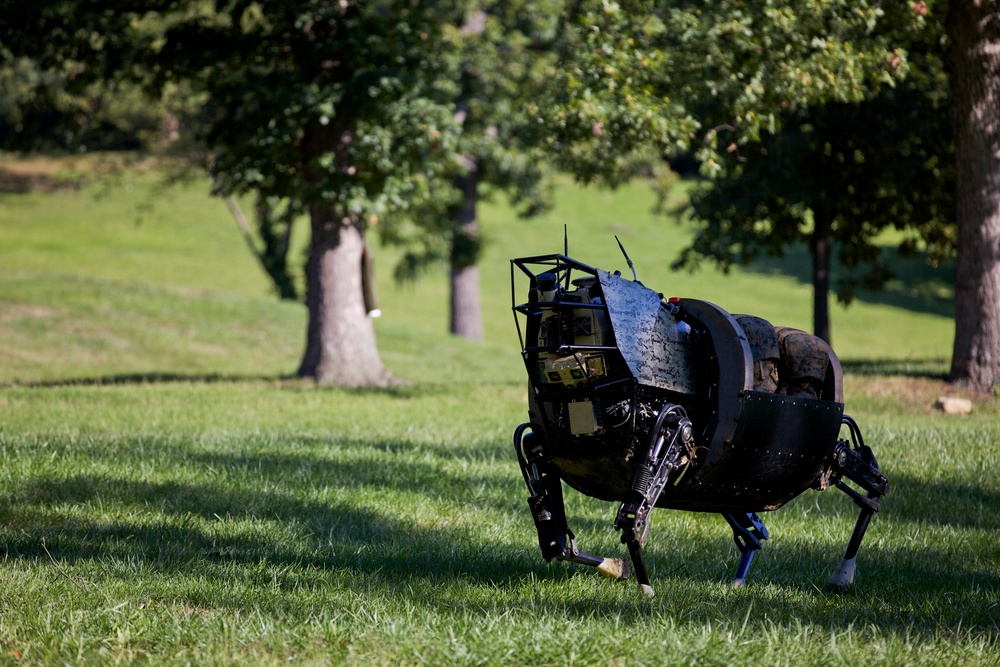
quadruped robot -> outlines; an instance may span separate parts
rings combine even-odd
[[[856,422],[844,413],[841,366],[835,354],[824,341],[796,329],[774,327],[761,318],[731,314],[710,302],[689,298],[667,298],[639,283],[631,261],[621,248],[634,279],[594,268],[559,253],[511,260],[512,305],[529,381],[529,421],[516,428],[513,439],[543,557],[593,566],[609,578],[628,579],[633,569],[642,593],[654,595],[641,552],[648,535],[650,513],[654,507],[720,513],[731,527],[740,556],[733,584],[744,585],[752,560],[769,534],[758,513],[777,509],[809,488],[838,487],[861,509],[843,557],[827,584],[832,591],[845,591],[854,583],[856,555],[869,524],[889,486]],[[581,552],[567,523],[561,483],[589,496],[620,504],[613,523],[629,553],[632,566],[623,558],[604,558]],[[517,284],[527,279],[527,302],[517,302]]]

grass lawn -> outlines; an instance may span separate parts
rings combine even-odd
[[[742,590],[727,586],[738,559],[730,530],[718,515],[657,511],[646,552],[657,597],[641,598],[634,583],[612,583],[581,567],[545,563],[540,556],[509,436],[526,412],[525,382],[510,312],[509,258],[560,251],[566,223],[572,255],[599,267],[627,271],[613,238],[618,233],[646,284],[666,293],[710,299],[729,309],[808,329],[810,295],[795,256],[734,271],[673,274],[668,266],[691,231],[648,214],[653,198],[640,183],[612,193],[563,186],[557,211],[538,221],[520,221],[499,201],[487,206],[480,217],[491,242],[482,269],[487,341],[477,346],[447,336],[445,271],[404,287],[390,282],[394,250],[376,246],[382,318],[376,323],[383,360],[410,385],[388,391],[317,390],[292,378],[304,340],[305,310],[273,298],[221,202],[207,197],[207,183],[157,190],[155,174],[140,170],[110,181],[88,167],[86,184],[0,195],[0,665],[111,663],[200,664],[455,664],[516,665],[753,664],[1000,665],[1000,404],[977,396],[973,415],[955,418],[933,410],[952,345],[946,272],[901,265],[901,280],[888,292],[833,311],[834,343],[846,366],[847,411],[859,421],[893,487],[859,554],[857,586],[842,597],[822,591],[854,524],[855,506],[839,491],[808,492],[766,519],[771,535]],[[570,523],[583,549],[605,555],[625,555],[611,526],[616,507],[569,492]],[[36,161],[7,167],[75,180],[64,162]]]

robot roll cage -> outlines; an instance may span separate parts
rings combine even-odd
[[[694,299],[665,299],[640,283],[586,265],[559,253],[511,260],[512,307],[529,382],[529,421],[515,429],[514,443],[543,557],[593,566],[606,576],[626,580],[631,573],[627,560],[600,557],[581,552],[566,519],[561,482],[588,496],[620,504],[613,524],[627,548],[642,593],[653,595],[642,554],[653,507],[721,513],[731,528],[740,556],[733,584],[743,586],[753,558],[769,534],[757,512],[776,509],[809,488],[822,490],[832,485],[844,491],[861,510],[844,554],[827,587],[840,592],[853,585],[856,555],[870,521],[890,487],[854,420],[843,414],[842,377],[837,356],[821,341],[826,367],[814,394],[761,390],[754,377],[755,352],[738,320],[714,304]],[[517,275],[528,277],[528,302],[517,303]],[[742,323],[764,322],[758,318],[747,318]],[[839,438],[844,427],[849,439]]]

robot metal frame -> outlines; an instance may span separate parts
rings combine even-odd
[[[857,423],[844,413],[841,364],[826,342],[799,330],[774,327],[759,317],[731,314],[710,302],[688,298],[666,298],[633,279],[586,265],[560,253],[511,260],[512,307],[529,382],[529,419],[514,431],[514,443],[543,557],[593,566],[609,578],[628,579],[633,569],[642,593],[654,595],[641,552],[648,535],[650,513],[654,507],[720,513],[731,527],[740,556],[733,585],[744,585],[752,560],[769,534],[758,513],[775,510],[808,489],[839,488],[861,509],[842,559],[828,582],[828,589],[845,592],[854,582],[856,555],[869,524],[889,486]],[[603,558],[580,551],[566,522],[562,483],[586,495],[620,504],[614,522],[631,559]],[[517,302],[518,277],[528,279],[527,302]]]

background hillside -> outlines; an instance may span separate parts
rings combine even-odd
[[[210,197],[208,177],[168,186],[160,173],[147,164],[136,164],[116,174],[101,174],[102,162],[92,158],[73,161],[38,160],[7,165],[8,171],[37,178],[34,191],[7,193],[0,198],[0,300],[7,357],[0,370],[0,382],[23,382],[137,374],[277,376],[293,374],[304,346],[305,309],[273,297],[269,282],[245,246],[222,200]],[[667,294],[711,300],[731,312],[758,314],[777,324],[811,328],[811,291],[806,250],[722,274],[709,264],[695,272],[671,272],[670,265],[690,237],[690,229],[669,217],[653,215],[654,196],[648,184],[639,181],[616,190],[585,189],[566,182],[559,188],[556,210],[538,219],[521,220],[499,199],[483,208],[480,221],[488,244],[480,266],[486,345],[469,345],[447,335],[447,269],[431,270],[415,283],[400,284],[392,278],[399,252],[372,241],[382,318],[376,321],[380,349],[389,368],[407,380],[461,381],[463,373],[514,380],[521,372],[511,308],[509,259],[562,251],[564,224],[568,232],[570,255],[596,267],[629,271],[613,237],[621,239],[643,283]],[[865,293],[849,308],[834,307],[833,344],[843,362],[891,361],[896,368],[910,366],[945,374],[954,334],[949,290],[952,268],[932,269],[918,258],[896,266],[899,277],[885,292]],[[675,190],[675,201],[685,195],[683,182]]]

